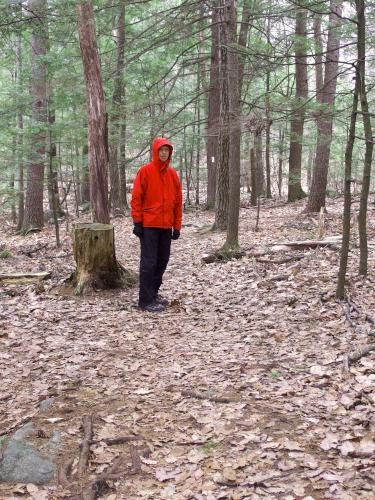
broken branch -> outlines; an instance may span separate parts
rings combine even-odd
[[[127,443],[133,441],[141,439],[141,437],[137,436],[119,436],[121,437],[113,438],[108,438],[97,440],[92,441],[92,444],[96,444],[102,442],[110,446]]]
[[[90,447],[93,435],[92,415],[85,415],[83,418],[83,423],[84,437],[81,445],[81,449],[79,461],[78,466],[78,474],[82,476],[86,471],[88,466]]]
[[[182,390],[180,394],[184,397],[189,397],[198,399],[203,400],[207,400],[220,403],[223,403],[238,402],[238,399],[222,396],[217,396],[213,394],[209,391],[206,391],[202,393],[198,393],[194,391],[188,390]]]

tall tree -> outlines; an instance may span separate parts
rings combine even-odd
[[[47,112],[47,99],[46,64],[45,60],[47,45],[47,27],[46,18],[47,0],[31,0],[28,5],[31,15],[33,15],[33,31],[31,37],[31,56],[32,74],[31,78],[30,89],[32,100],[32,114],[33,130],[31,141],[31,148],[27,174],[27,185],[23,226],[23,230],[38,229],[43,227],[43,199],[44,177],[46,132]]]
[[[360,84],[360,79],[357,61],[356,73],[351,116],[347,142],[345,153],[345,169],[344,192],[344,205],[343,222],[342,241],[340,257],[340,262],[336,292],[336,298],[343,299],[345,295],[345,281],[347,268],[350,238],[350,225],[351,203],[352,166],[352,161],[357,117],[358,103]]]
[[[91,204],[93,221],[109,225],[110,219],[108,201],[108,138],[107,119],[99,57],[96,38],[94,14],[91,1],[77,3],[78,19],[78,28],[84,73],[85,81],[88,124],[88,152]]]
[[[357,24],[358,69],[358,75],[360,83],[360,96],[362,117],[366,144],[361,195],[360,200],[360,206],[358,218],[358,222],[360,246],[360,257],[359,274],[363,275],[367,275],[368,248],[367,241],[367,208],[370,183],[371,169],[374,142],[366,88],[366,29],[365,6],[364,0],[356,0]]]
[[[233,90],[229,88],[228,47],[228,10],[226,0],[219,0],[219,66],[220,100],[219,131],[218,158],[218,162],[216,176],[215,222],[213,227],[218,230],[226,230],[228,222],[229,186],[230,135],[230,92]]]
[[[306,30],[307,18],[307,9],[299,8],[296,13],[296,22],[294,46],[295,56],[295,68],[296,92],[293,112],[291,122],[291,137],[290,141],[289,162],[288,193],[288,201],[293,202],[306,196],[301,185],[302,149],[303,134],[305,114],[305,101],[308,95],[307,66],[306,50],[307,34]]]
[[[208,92],[208,119],[207,132],[208,136],[207,141],[207,208],[214,208],[216,196],[216,184],[218,157],[219,120],[220,106],[220,92],[219,69],[219,2],[215,0],[212,7],[211,36],[211,50],[210,73],[210,80]]]
[[[112,126],[109,169],[110,177],[110,196],[112,208],[115,209],[125,210],[125,205],[121,202],[125,199],[121,194],[121,183],[118,159],[118,155],[119,145],[122,139],[121,134],[122,105],[123,101],[123,91],[124,85],[123,81],[124,69],[125,33],[125,2],[122,0],[119,5],[119,10],[117,32],[117,50],[116,67],[114,83],[114,88],[112,102],[113,106],[112,117]]]
[[[24,215],[24,173],[23,150],[23,114],[22,109],[18,109],[17,114],[17,175],[18,187],[17,185],[18,193],[18,215],[17,230],[20,231],[23,225]],[[19,103],[22,93],[22,36],[21,32],[18,32],[16,42],[16,86],[17,100]],[[20,4],[18,7],[19,15],[22,15],[22,8]]]
[[[241,140],[241,118],[240,91],[239,68],[237,53],[235,46],[237,39],[236,35],[237,17],[236,0],[230,0],[226,5],[224,13],[225,18],[224,27],[225,32],[223,41],[228,45],[226,74],[221,75],[227,80],[227,87],[229,94],[228,104],[229,104],[228,114],[229,134],[229,193],[227,235],[226,241],[224,247],[227,250],[234,250],[239,247],[238,236],[240,197],[240,162]]]
[[[317,120],[317,126],[318,130],[316,151],[311,188],[306,209],[307,212],[319,212],[321,207],[325,207],[326,192],[332,136],[334,106],[336,94],[336,88],[338,73],[338,66],[340,42],[340,31],[342,7],[342,0],[330,0],[330,11],[325,63],[324,64],[324,80],[323,85],[317,96],[318,102],[323,104]]]

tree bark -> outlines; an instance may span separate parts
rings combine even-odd
[[[47,0],[30,0],[28,7],[35,17],[33,32],[31,36],[31,53],[32,75],[30,88],[32,100],[32,121],[36,131],[34,132],[31,142],[31,153],[28,167],[27,178],[27,185],[25,205],[25,210],[22,230],[27,231],[31,229],[38,229],[42,228],[44,223],[43,216],[43,198],[46,132],[44,126],[47,121],[46,69],[45,58],[47,47],[47,31],[45,18],[47,5]]]
[[[220,93],[220,107],[219,130],[218,160],[216,180],[216,194],[215,219],[214,228],[217,230],[226,230],[228,223],[229,185],[230,136],[230,120],[229,116],[230,110],[228,78],[228,42],[227,35],[226,0],[219,0],[219,71]]]
[[[126,162],[126,151],[125,147],[126,141],[126,123],[121,124],[120,139],[120,163],[119,167],[120,173],[120,183],[121,187],[120,191],[121,197],[121,206],[124,210],[128,210],[127,193],[127,185]],[[125,106],[124,107],[124,111],[123,120],[126,121],[126,117]]]
[[[123,100],[123,85],[125,38],[125,2],[122,0],[119,6],[119,15],[117,31],[117,56],[116,69],[114,81],[114,88],[112,102],[113,102],[111,144],[110,167],[110,194],[112,208],[114,211],[118,210],[123,211],[125,207],[122,202],[120,176],[118,160],[118,154],[119,140],[121,144],[121,125],[120,123]]]
[[[345,154],[345,179],[343,224],[342,241],[337,285],[336,290],[336,298],[343,299],[345,295],[345,282],[348,258],[350,239],[350,226],[351,204],[352,162],[353,149],[354,145],[358,105],[358,101],[360,84],[360,80],[357,67],[353,99],[351,117]]]
[[[48,164],[49,166],[47,174],[48,182],[48,191],[49,209],[53,214],[55,209],[58,218],[63,214],[60,206],[59,197],[58,180],[57,171],[54,166],[54,160],[56,157],[56,145],[54,140],[52,130],[50,126],[48,146],[47,154],[49,159]],[[55,122],[55,110],[51,108],[51,104],[48,116],[49,125],[53,125]]]
[[[332,138],[333,114],[333,109],[335,101],[336,87],[338,72],[338,66],[342,4],[341,0],[331,0],[330,7],[329,27],[326,52],[327,52],[324,68],[324,83],[320,94],[323,106],[319,114],[317,122],[318,131],[316,153],[310,194],[306,208],[306,212],[319,212],[321,208],[325,206],[327,179],[329,165],[330,149]]]
[[[302,188],[301,181],[302,157],[302,151],[303,135],[305,112],[305,101],[308,96],[307,65],[306,50],[307,34],[306,29],[307,17],[307,13],[306,9],[298,9],[296,16],[296,25],[295,32],[296,36],[295,45],[296,93],[294,107],[291,123],[291,134],[289,158],[288,198],[288,202],[293,202],[306,196]]]
[[[52,137],[52,130],[50,127],[49,134],[49,149],[48,154],[49,158],[48,179],[49,207],[52,212],[55,230],[56,246],[59,247],[60,245],[60,236],[58,218],[61,214],[61,209],[59,201],[59,196],[57,180],[57,172],[54,167],[53,161],[56,156],[56,145]],[[52,124],[55,122],[55,114],[54,110],[49,112],[49,123]]]
[[[268,68],[266,75],[266,88],[265,103],[266,125],[265,129],[266,143],[265,153],[266,181],[266,196],[268,199],[272,198],[271,187],[271,169],[270,154],[271,132],[270,102],[270,71]],[[270,16],[268,16],[267,23],[267,43],[270,44]],[[270,8],[267,12],[270,13]]]
[[[88,123],[88,146],[91,206],[93,221],[106,224],[110,221],[108,201],[108,141],[107,118],[105,107],[104,95],[96,37],[94,16],[91,2],[82,2],[77,5],[78,19],[78,28],[85,80]]]
[[[257,198],[264,194],[264,177],[263,158],[263,154],[262,137],[263,127],[261,127],[255,131],[254,140],[255,157],[256,179],[256,196]]]
[[[82,155],[83,161],[83,165],[81,171],[81,196],[80,196],[82,205],[90,202],[90,184],[89,169],[87,161],[88,161],[88,146],[86,143],[83,147]]]
[[[17,196],[18,200],[18,212],[17,231],[20,231],[23,225],[24,215],[24,170],[22,148],[23,150],[23,115],[20,110],[17,114],[17,184],[18,182],[17,188],[18,192]],[[22,33],[17,33],[16,50],[16,90],[18,99],[22,94]],[[17,8],[19,11],[18,15],[22,15],[22,8],[20,4]]]
[[[219,151],[218,150],[219,128],[220,97],[219,66],[219,14],[218,1],[214,1],[212,8],[211,37],[211,54],[210,77],[208,100],[208,120],[207,131],[208,135],[207,144],[207,208],[211,209],[215,207],[216,191],[216,177]]]
[[[357,35],[358,39],[357,43],[358,51],[358,73],[360,84],[360,96],[362,116],[366,144],[361,195],[360,200],[360,206],[358,218],[358,222],[360,249],[359,275],[367,275],[368,250],[367,239],[367,212],[368,198],[370,183],[373,148],[373,141],[372,128],[367,97],[366,80],[366,29],[365,6],[364,0],[356,0],[357,22]]]
[[[251,206],[257,206],[258,193],[257,182],[257,169],[255,155],[255,148],[254,139],[253,137],[252,145],[250,149],[250,177],[251,189],[250,202]]]
[[[227,74],[222,76],[227,78],[227,84],[229,95],[229,139],[230,143],[229,150],[229,192],[227,236],[223,249],[232,251],[239,248],[238,236],[239,220],[240,198],[240,158],[241,136],[241,124],[240,120],[241,116],[240,95],[241,91],[239,79],[239,66],[237,53],[233,46],[237,42],[236,35],[237,17],[236,0],[230,0],[225,8],[225,33],[226,42],[229,46],[227,53]]]
[[[284,141],[285,133],[283,129],[281,130],[280,128],[279,133],[279,144],[278,165],[278,193],[280,198],[282,194],[282,188],[283,166],[284,145]]]

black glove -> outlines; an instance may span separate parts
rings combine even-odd
[[[140,238],[143,236],[143,227],[142,222],[135,222],[134,225],[133,230],[133,234]]]
[[[173,229],[172,236],[170,237],[174,240],[177,240],[180,236],[180,231],[176,229]]]

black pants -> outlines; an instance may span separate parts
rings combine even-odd
[[[144,307],[153,302],[162,283],[162,278],[170,257],[171,239],[172,229],[150,228],[147,227],[143,229],[143,235],[140,239],[141,246],[140,273],[139,306]]]

